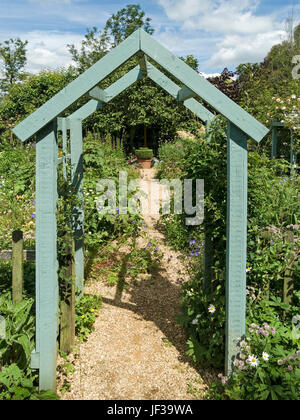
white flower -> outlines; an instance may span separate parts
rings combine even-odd
[[[292,94],[291,97],[292,99],[296,99],[297,98],[295,94]]]
[[[246,270],[247,273],[251,271],[252,269],[252,267],[248,267]]]
[[[208,309],[209,313],[213,314],[214,312],[215,314],[216,310],[215,306],[211,304]]]
[[[198,318],[195,318],[192,322],[193,326],[194,325],[198,324]]]
[[[263,351],[262,357],[264,360],[268,362],[270,357],[268,353],[264,352]]]
[[[250,355],[248,358],[248,361],[252,367],[257,367],[259,363],[258,358],[255,356],[254,355]]]

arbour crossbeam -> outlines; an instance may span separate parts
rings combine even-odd
[[[58,132],[62,132],[63,146],[63,176],[67,177],[67,148],[68,130],[70,139],[71,183],[75,187],[82,204],[73,212],[80,215],[74,228],[77,287],[82,291],[83,285],[83,167],[82,144],[82,121],[102,107],[138,80],[147,76],[172,96],[175,100],[180,101],[206,124],[210,124],[215,116],[194,98],[199,98],[228,119],[228,149],[227,244],[227,267],[226,290],[227,304],[226,327],[226,371],[230,374],[233,356],[237,353],[236,342],[245,333],[246,261],[247,191],[247,137],[251,138],[258,142],[268,133],[268,129],[261,124],[186,64],[163,47],[143,30],[139,29],[56,95],[14,128],[14,133],[24,142],[37,134],[36,189],[36,349],[32,356],[32,367],[39,370],[39,390],[55,389],[56,349],[58,307],[58,293],[56,235],[57,169],[58,162],[57,151]],[[103,91],[97,87],[99,83],[134,55],[138,55],[140,64]],[[67,118],[58,117],[75,102],[87,93],[93,98]],[[148,61],[147,56],[182,83],[183,87],[177,85]]]

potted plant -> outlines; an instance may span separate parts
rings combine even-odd
[[[135,154],[136,154],[138,162],[142,169],[150,169],[153,156],[153,150],[146,147],[144,147],[136,150]]]

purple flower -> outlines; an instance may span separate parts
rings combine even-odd
[[[33,212],[31,215],[32,218],[35,218],[36,216],[35,212],[34,214]]]

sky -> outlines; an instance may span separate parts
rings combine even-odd
[[[78,48],[88,28],[96,27],[102,29],[110,16],[128,4],[135,3],[140,4],[142,8],[152,20],[151,24],[155,30],[154,37],[177,56],[185,56],[192,54],[199,59],[199,70],[207,75],[219,73],[225,66],[233,70],[239,64],[249,62],[261,62],[272,46],[286,38],[286,21],[293,11],[295,24],[300,23],[300,0],[136,0],[121,1],[117,0],[0,0],[0,42],[10,38],[19,38],[30,41],[27,48],[28,63],[26,71],[37,72],[43,69],[54,69],[71,64],[72,60],[66,44],[75,44]]]

